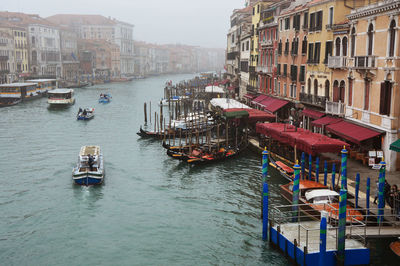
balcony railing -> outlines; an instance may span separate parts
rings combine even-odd
[[[345,104],[341,102],[342,101],[336,102],[326,101],[325,113],[330,114],[342,116],[345,114]]]
[[[257,72],[268,73],[266,74],[272,73],[272,67],[270,66],[257,66],[256,69]]]
[[[348,58],[343,56],[329,56],[328,59],[328,67],[331,68],[336,68],[340,69],[343,68],[347,68],[348,66]]]
[[[227,60],[235,60],[238,55],[238,52],[229,52],[231,53],[227,53]]]
[[[260,42],[260,45],[263,46],[272,46],[272,40],[264,40]]]
[[[372,69],[377,67],[376,56],[355,56],[354,61],[354,68],[359,69]]]
[[[249,72],[251,73],[255,73],[256,71],[256,67],[254,66],[249,66]]]
[[[325,107],[326,102],[327,98],[328,97],[322,96],[317,96],[309,94],[302,92],[300,94],[300,101],[306,103],[314,105],[321,107]]]

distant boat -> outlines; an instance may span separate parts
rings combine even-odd
[[[83,109],[79,109],[77,116],[77,120],[89,120],[93,118],[94,116],[94,108],[87,108]]]
[[[112,98],[110,94],[106,93],[108,94],[101,94],[99,99],[99,103],[108,103],[110,102]]]
[[[6,107],[16,105],[21,102],[21,99],[17,98],[3,98],[5,99],[0,99],[0,107]]]
[[[72,175],[75,184],[88,186],[91,185],[97,185],[103,183],[105,173],[103,157],[99,146],[82,146],[79,154],[77,166],[73,168]]]
[[[48,104],[51,106],[60,106],[71,105],[75,103],[74,93],[74,89],[55,89],[48,92]]]

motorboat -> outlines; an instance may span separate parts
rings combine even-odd
[[[307,180],[299,180],[299,198],[300,210],[313,218],[320,217],[320,211],[327,211],[331,219],[338,221],[339,217],[339,194],[335,191],[331,190],[326,186],[315,181]],[[360,221],[364,220],[363,214],[348,204],[347,203],[346,212],[346,222],[350,223],[355,221],[353,219]],[[293,181],[289,183],[280,186],[281,190],[281,195],[290,202],[292,203],[293,197]]]
[[[94,108],[88,108],[82,109],[80,108],[77,115],[77,120],[89,120],[93,118],[94,116]]]
[[[77,166],[73,169],[72,174],[73,180],[75,184],[88,186],[91,185],[97,185],[103,183],[105,173],[103,157],[99,146],[93,146],[82,146],[79,153],[78,161]]]
[[[112,98],[110,94],[106,93],[105,94],[101,94],[99,99],[99,103],[108,103],[110,102]]]
[[[49,91],[48,92],[48,104],[51,106],[60,106],[71,105],[75,103],[74,94],[74,90],[72,89],[65,89],[59,88]]]

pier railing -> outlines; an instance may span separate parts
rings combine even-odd
[[[292,223],[291,230],[297,230],[296,235],[296,241],[297,245],[303,247],[309,251],[319,249],[319,235],[320,231],[319,222],[322,214],[319,211],[311,209],[310,204],[299,204],[297,205],[290,205],[274,206],[270,211],[270,226],[275,226],[279,229]],[[365,222],[358,219],[358,215],[348,216],[347,215],[346,233],[346,237],[357,240],[366,245],[367,227]],[[330,248],[338,248],[338,221],[337,219],[339,210],[333,206],[327,203],[322,203],[320,204],[312,204],[315,206],[319,205],[319,209],[328,211],[327,224],[328,222],[327,234],[331,238],[335,238],[335,247]]]

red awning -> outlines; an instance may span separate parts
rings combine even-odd
[[[226,79],[222,81],[221,84],[224,85],[228,83],[229,81],[229,79]]]
[[[277,99],[275,98],[270,98],[272,99],[268,102],[267,106],[264,107],[264,110],[268,111],[272,113],[276,112],[277,111],[284,106],[289,103],[288,101],[284,100]]]
[[[326,114],[315,110],[309,109],[304,109],[302,112],[303,115],[306,116],[307,116],[314,119],[318,119],[324,116]]]
[[[249,113],[249,117],[248,118],[250,123],[262,122],[269,121],[274,121],[276,120],[276,116],[272,114],[259,110],[255,109],[235,108],[230,108],[228,109],[224,109],[225,112],[245,111],[246,111]]]
[[[321,127],[336,123],[341,122],[342,120],[341,118],[337,118],[330,116],[326,116],[319,119],[315,120],[311,122],[311,125],[317,127]]]
[[[253,99],[257,96],[256,95],[250,94],[246,94],[242,96],[245,98],[249,99]]]
[[[230,90],[234,90],[234,87],[232,86],[230,86],[226,89]]]
[[[360,126],[357,125],[349,122],[343,121],[337,123],[328,125],[326,128],[327,131],[339,136],[347,140],[357,144],[361,144],[361,142],[378,136],[382,134],[381,133],[377,131]]]
[[[320,153],[329,152],[335,153],[340,151],[343,147],[348,144],[340,140],[331,138],[321,134],[313,133],[308,130],[301,128],[297,128],[293,126],[287,124],[277,123],[265,123],[261,124],[256,124],[256,132],[262,134],[269,136],[274,139],[278,140],[279,142],[284,143],[303,151],[313,155]]]
[[[260,95],[254,99],[251,103],[253,104],[257,104],[267,98],[269,96],[264,95]]]

